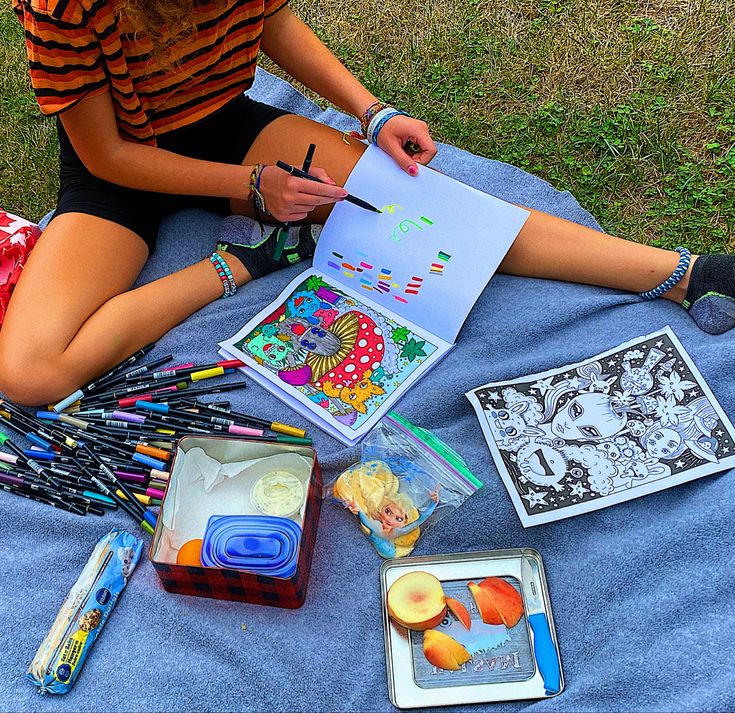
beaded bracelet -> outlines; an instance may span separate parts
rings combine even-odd
[[[677,285],[687,272],[691,258],[691,253],[685,248],[680,246],[674,249],[680,254],[679,264],[670,277],[658,286],[648,291],[639,293],[640,297],[645,300],[649,300],[654,299],[660,296]]]
[[[238,289],[231,271],[225,260],[216,252],[214,252],[210,255],[209,260],[215,268],[219,277],[223,284],[224,293],[223,298],[229,297],[235,294]]]

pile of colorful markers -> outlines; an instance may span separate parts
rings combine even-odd
[[[201,365],[189,363],[163,369],[159,368],[175,359],[170,355],[137,365],[155,345],[149,345],[86,386],[44,411],[33,414],[5,399],[0,399],[0,445],[4,450],[0,450],[0,489],[78,514],[104,514],[105,509],[122,508],[147,532],[153,534],[157,517],[147,507],[160,505],[168,483],[171,460],[176,441],[184,435],[234,435],[267,442],[310,445],[311,441],[301,429],[230,410],[228,401],[204,403],[198,399],[202,395],[220,393],[245,387],[246,381],[198,385],[206,380],[234,373],[243,363],[236,359]],[[25,450],[11,441],[3,426],[24,437],[33,445]]]

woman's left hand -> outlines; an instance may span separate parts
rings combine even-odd
[[[403,170],[413,176],[418,174],[416,163],[427,165],[437,153],[436,147],[429,133],[427,124],[423,121],[402,115],[398,115],[388,120],[379,131],[377,145],[395,160]],[[420,149],[414,152],[409,152],[406,145],[410,142]]]

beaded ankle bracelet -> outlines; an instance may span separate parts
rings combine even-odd
[[[216,252],[214,252],[210,255],[209,260],[215,268],[215,269],[223,284],[224,293],[223,298],[229,297],[235,294],[238,289],[231,271],[225,260]]]

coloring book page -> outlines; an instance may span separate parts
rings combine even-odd
[[[659,332],[637,339],[585,361],[522,378],[487,384],[466,394],[475,409],[494,460],[524,527],[546,523],[585,513],[685,483],[735,466],[735,430],[691,359],[669,326]]]
[[[311,269],[303,273],[292,281],[275,301],[251,320],[231,338],[219,344],[225,354],[240,359],[250,366],[246,373],[334,436],[348,443],[355,443],[388,411],[409,385],[450,349],[451,345],[394,314],[367,303],[364,297],[326,279]]]
[[[346,202],[336,204],[321,234],[314,257],[314,268],[415,324],[429,330],[452,344],[469,312],[514,241],[528,216],[528,211],[481,192],[433,170],[420,165],[418,177],[409,176],[383,151],[371,146],[358,161],[345,186],[350,193],[369,202],[384,212],[377,214]]]

